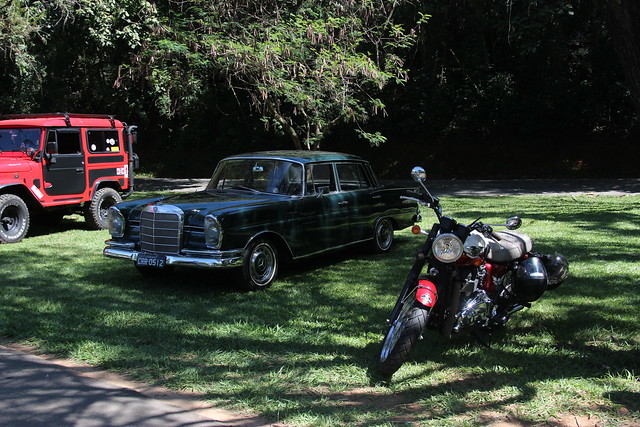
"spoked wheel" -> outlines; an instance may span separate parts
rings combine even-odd
[[[276,278],[279,266],[279,260],[277,250],[275,246],[270,240],[262,238],[258,238],[251,243],[245,252],[242,267],[242,283],[241,285],[243,289],[253,291],[268,288]]]
[[[402,307],[398,315],[389,328],[382,343],[378,364],[379,371],[383,376],[388,377],[392,376],[402,365],[408,358],[413,347],[420,337],[427,323],[429,316],[429,309],[423,307],[414,299],[413,294],[409,294]]]
[[[378,252],[386,252],[390,249],[393,242],[394,234],[393,224],[392,224],[390,219],[386,218],[381,218],[376,224],[374,230],[374,250]]]

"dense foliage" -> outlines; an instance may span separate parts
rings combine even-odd
[[[624,54],[624,34],[608,31],[608,22],[623,22],[636,12],[618,13],[626,3],[568,0],[514,2],[409,0],[323,1],[299,0],[191,1],[107,0],[0,1],[0,113],[58,111],[107,112],[140,126],[140,152],[144,169],[165,174],[207,176],[218,158],[238,151],[275,148],[333,149],[364,154],[389,176],[401,176],[417,160],[442,177],[577,176],[619,176],[636,174],[632,159],[637,156],[638,121],[633,106],[633,65]],[[485,163],[479,172],[465,152],[484,153]],[[462,154],[449,156],[452,146]]]

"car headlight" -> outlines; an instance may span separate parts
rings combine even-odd
[[[211,215],[207,215],[205,218],[204,223],[205,243],[207,247],[212,248],[219,248],[221,244],[222,238],[222,228],[217,218]]]
[[[451,263],[456,261],[463,254],[463,244],[460,238],[450,233],[444,233],[446,234],[441,234],[434,239],[432,250],[435,257],[440,261],[444,263]]]
[[[124,217],[118,208],[114,206],[109,208],[107,215],[107,220],[109,232],[112,237],[123,237],[125,229],[125,221]]]

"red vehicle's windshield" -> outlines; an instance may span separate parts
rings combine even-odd
[[[0,128],[0,152],[5,152],[18,151],[26,153],[29,149],[34,150],[38,150],[40,146],[41,130],[37,128]]]

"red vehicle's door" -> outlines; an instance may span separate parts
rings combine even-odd
[[[86,171],[84,157],[81,144],[79,129],[57,129],[59,130],[48,130],[47,143],[55,142],[57,147],[56,151],[48,154],[46,160],[43,164],[44,187],[45,193],[51,196],[68,195],[79,195],[85,192],[86,186]]]

